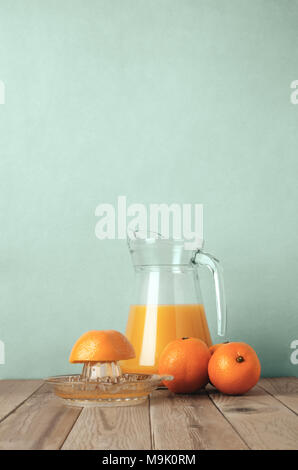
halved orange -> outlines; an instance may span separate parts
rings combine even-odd
[[[76,342],[73,347],[68,361],[72,363],[97,362],[112,362],[127,359],[135,358],[135,352],[133,347],[126,337],[120,332],[113,330],[92,330],[83,334]]]

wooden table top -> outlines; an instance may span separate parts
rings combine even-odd
[[[97,408],[78,408],[65,406],[59,399],[54,396],[49,387],[40,380],[0,380],[0,449],[85,449],[124,450],[128,449],[185,450],[218,449],[298,449],[298,378],[265,378],[260,380],[257,386],[244,396],[224,396],[210,387],[194,395],[175,395],[165,390],[158,390],[151,395],[150,399],[140,405],[129,407]]]

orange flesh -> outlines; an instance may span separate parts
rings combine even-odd
[[[161,352],[168,343],[175,339],[185,337],[195,337],[203,340],[209,348],[212,343],[204,309],[202,304],[180,304],[176,305],[131,305],[126,331],[126,336],[135,349],[136,357],[127,361],[121,361],[121,368],[124,373],[158,373],[158,363]]]

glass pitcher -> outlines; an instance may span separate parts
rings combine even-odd
[[[157,373],[159,357],[166,344],[177,338],[188,337],[196,337],[202,339],[210,347],[212,343],[204,308],[200,288],[198,266],[207,266],[213,274],[216,300],[218,335],[224,336],[226,327],[226,306],[222,271],[218,261],[212,255],[205,253],[199,248],[193,251],[186,249],[184,240],[174,240],[153,236],[146,238],[127,239],[135,271],[135,280],[134,299],[131,305],[126,330],[126,335],[134,347],[137,358],[122,362],[122,369],[128,373]]]

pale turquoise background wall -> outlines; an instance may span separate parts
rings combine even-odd
[[[115,203],[118,195],[126,195],[129,202],[199,202],[204,204],[206,249],[217,254],[224,265],[229,313],[228,339],[249,342],[260,355],[264,375],[297,375],[298,365],[290,364],[291,342],[298,338],[297,186],[298,106],[290,103],[290,83],[298,77],[298,1],[256,0],[159,0],[0,0],[0,78],[6,85],[6,103],[0,106],[1,195],[0,200],[0,339],[5,342],[6,362],[0,369],[1,378],[40,377],[78,370],[66,362],[73,342],[84,330],[112,328],[124,331],[133,276],[125,241],[98,241],[94,235],[96,206],[103,202]],[[202,280],[215,342],[214,301],[211,280],[206,273]]]

